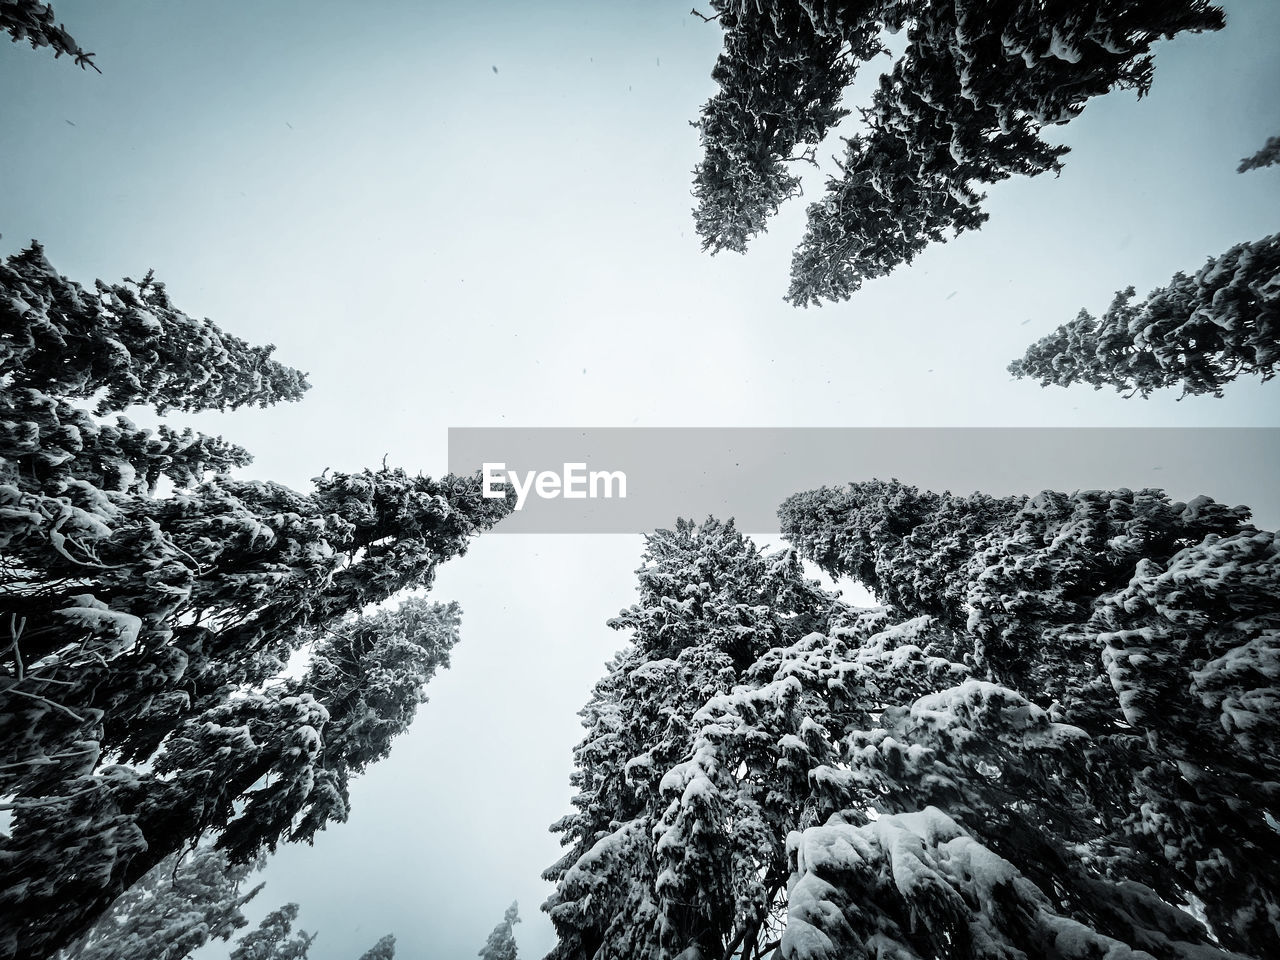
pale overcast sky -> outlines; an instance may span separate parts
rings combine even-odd
[[[689,15],[687,3],[177,2],[173,0],[56,0],[55,12],[102,69],[102,76],[9,43],[0,48],[0,255],[38,238],[59,270],[84,283],[156,270],[179,307],[255,342],[276,342],[281,360],[309,371],[314,387],[300,405],[188,419],[249,446],[258,460],[245,474],[303,487],[326,466],[348,470],[388,462],[434,474],[444,470],[449,426],[1226,426],[1280,426],[1280,384],[1233,383],[1226,398],[1130,400],[1085,388],[1043,390],[1004,371],[1028,344],[1087,307],[1100,313],[1119,287],[1148,290],[1231,245],[1280,229],[1280,167],[1237,176],[1235,164],[1280,130],[1280,5],[1270,0],[1227,1],[1227,30],[1159,45],[1152,94],[1112,93],[1052,136],[1072,146],[1063,174],[991,187],[988,224],[866,288],[850,303],[799,312],[783,303],[790,253],[803,228],[802,203],[791,203],[745,257],[702,255],[691,222],[690,172],[699,156],[691,121],[709,95],[720,30]],[[296,899],[304,928],[321,930],[313,960],[353,960],[387,930],[397,933],[401,957],[473,957],[511,899],[521,900],[521,955],[538,958],[553,942],[539,874],[560,852],[545,827],[566,812],[576,713],[619,638],[603,622],[633,598],[637,537],[491,535],[444,570],[434,594],[464,603],[464,636],[451,669],[430,685],[431,702],[391,758],[355,785],[352,822],[275,858],[257,911]],[[875,77],[868,69],[849,103],[858,103]]]

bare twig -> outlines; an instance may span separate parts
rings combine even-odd
[[[19,642],[26,625],[26,617],[18,619],[16,614],[11,613],[10,618],[11,648],[14,654],[17,671],[17,678],[20,682],[24,677],[24,666],[19,646]]]
[[[82,723],[86,722],[85,718],[80,716],[65,706],[40,695],[31,693],[25,691],[14,689],[12,686],[0,692],[0,694],[14,694],[30,698],[44,703],[54,708],[62,711],[78,722]]]

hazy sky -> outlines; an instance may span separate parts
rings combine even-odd
[[[9,43],[0,47],[0,255],[40,238],[59,270],[84,283],[156,270],[180,308],[256,342],[276,342],[281,360],[310,371],[314,387],[300,405],[187,420],[249,446],[258,460],[245,474],[303,486],[326,466],[348,470],[388,462],[434,474],[444,470],[448,426],[723,426],[1280,425],[1280,383],[1238,382],[1224,398],[1125,400],[1114,393],[1011,382],[1004,365],[1084,305],[1099,313],[1129,283],[1142,293],[1234,244],[1280,229],[1280,167],[1237,176],[1235,164],[1280,130],[1280,5],[1270,0],[1227,2],[1228,29],[1159,45],[1152,94],[1112,93],[1052,136],[1073,147],[1062,174],[991,187],[988,224],[864,289],[852,302],[799,312],[783,303],[790,253],[803,228],[802,203],[791,203],[746,256],[701,254],[690,216],[690,172],[699,155],[691,120],[708,96],[721,33],[677,3],[186,2],[171,0],[56,0],[56,13],[102,69],[102,76]],[[633,598],[637,537],[504,536],[493,533],[442,572],[435,595],[464,603],[464,640],[411,733],[354,790],[352,822],[275,858],[256,915],[287,899],[302,903],[302,926],[321,930],[313,960],[353,960],[385,931],[396,932],[402,957],[473,957],[513,897],[522,903],[521,954],[542,956],[553,937],[537,907],[549,890],[537,877],[560,853],[545,826],[565,813],[576,712],[619,638],[603,622]],[[866,71],[850,103],[862,100],[877,70]],[[805,181],[810,198],[820,194],[821,174]]]

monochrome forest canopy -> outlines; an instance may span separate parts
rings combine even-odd
[[[1279,100],[1280,3],[1257,0],[707,0],[705,4],[385,4],[135,3],[123,0],[0,1],[0,401],[0,960],[1038,960],[1266,960],[1280,955],[1280,493],[1276,395],[1280,363]],[[537,464],[530,438],[567,447]],[[795,223],[795,244],[762,235]]]

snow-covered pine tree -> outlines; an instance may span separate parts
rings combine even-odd
[[[787,165],[807,158],[793,155],[799,145],[816,143],[848,113],[837,105],[844,90],[852,80],[854,57],[842,55],[843,38],[818,33],[799,4],[719,4],[719,23],[725,31],[724,47],[711,74],[721,90],[703,106],[697,126],[705,155],[694,171],[695,223],[705,250],[744,252],[749,239],[765,230],[767,219],[777,211],[779,205],[799,192],[799,179]],[[857,55],[865,60],[879,50],[874,33],[868,32]]]
[[[194,319],[174,307],[164,287],[149,271],[142,281],[129,280],[110,285],[99,281],[92,292],[57,273],[48,260],[40,243],[35,242],[0,265],[0,321],[8,334],[0,343],[0,372],[10,377],[8,390],[34,388],[60,398],[86,400],[102,393],[96,409],[99,414],[137,404],[155,407],[156,412],[236,409],[245,405],[267,406],[285,400],[299,400],[309,385],[304,374],[273,359],[274,346],[257,347],[225,332],[210,321]]]
[[[1160,956],[1224,956],[1208,947],[1204,929],[1139,884],[1113,884],[1080,860],[1078,841],[1098,832],[1078,748],[1085,732],[1050,719],[1048,714],[1008,688],[974,679],[964,663],[973,641],[925,617],[894,624],[885,610],[846,614],[827,637],[817,634],[763,657],[748,684],[710,702],[700,716],[705,725],[692,758],[672,771],[687,794],[705,795],[709,788],[687,772],[769,776],[794,806],[786,846],[790,874],[782,915],[764,937],[749,929],[741,957],[770,955],[775,948],[788,958],[906,956],[925,958],[1054,955],[1051,933],[1072,930],[1077,947],[1134,944],[1150,948],[1175,931],[1185,943],[1160,950]],[[758,705],[785,701],[801,706],[784,723],[762,723]],[[744,761],[733,744],[753,744],[761,763]],[[1056,948],[1065,956],[1082,956],[1065,942]],[[1015,889],[1004,889],[1011,876],[1019,878]]]
[[[970,646],[962,660],[982,682],[992,682],[1080,733],[1071,752],[1087,799],[1058,798],[1058,810],[1079,812],[1063,822],[1063,843],[1087,843],[1088,859],[1104,879],[1144,884],[1169,903],[1199,903],[1220,943],[1263,956],[1280,947],[1280,887],[1250,864],[1280,862],[1280,834],[1253,826],[1277,818],[1275,757],[1253,748],[1275,722],[1277,591],[1280,581],[1274,536],[1249,526],[1247,509],[1226,507],[1204,498],[1177,504],[1156,491],[1088,491],[1068,496],[1046,492],[997,518],[971,546],[969,563],[948,561],[948,526],[960,543],[972,536],[958,521],[938,524],[944,513],[962,517],[966,501],[985,512],[990,501],[923,494],[903,485],[870,483],[799,495],[785,503],[779,515],[799,549],[834,573],[871,572],[862,582],[885,593],[901,615],[938,610],[930,598],[950,595],[952,610],[938,615],[963,629]],[[1020,833],[1007,825],[1000,835],[981,837],[993,849]],[[1009,785],[1009,765],[993,756],[984,760]],[[951,783],[981,782],[982,765],[961,777],[947,775]],[[955,802],[925,797],[955,817]],[[1018,857],[1010,857],[1022,872],[1043,883]],[[963,817],[970,834],[980,831],[971,815]],[[1032,790],[1024,785],[1012,793],[1025,798]],[[941,755],[957,756],[954,742]]]
[[[1017,377],[1037,379],[1042,386],[1088,383],[1098,390],[1105,386],[1146,397],[1158,389],[1180,385],[1183,393],[1222,396],[1224,385],[1245,374],[1271,380],[1280,364],[1280,233],[1237,245],[1211,259],[1193,276],[1177,272],[1169,283],[1135,303],[1133,286],[1119,293],[1100,319],[1083,309],[1077,318],[1029,347],[1024,357],[1010,364],[1009,371]]]
[[[1045,125],[1070,122],[1090,98],[1120,87],[1145,92],[1152,78],[1151,46],[1159,38],[1222,27],[1222,11],[1202,0],[1128,2],[1121,11],[1107,0],[1057,7],[1040,4],[894,0],[858,4],[772,0],[758,5],[727,0],[712,3],[725,27],[725,48],[714,75],[722,89],[703,109],[704,162],[695,170],[696,221],[708,249],[741,249],[782,200],[798,192],[795,180],[783,166],[799,147],[817,145],[839,116],[839,84],[849,82],[857,65],[880,51],[880,31],[908,30],[907,50],[881,82],[864,117],[866,127],[848,140],[840,175],[829,179],[826,197],[808,207],[809,226],[793,258],[788,301],[805,306],[849,298],[863,283],[909,262],[928,244],[983,224],[981,185],[1058,169],[1065,149],[1051,146],[1038,135]],[[793,124],[768,123],[773,116],[796,118]]]
[[[307,674],[296,684],[279,684],[273,694],[272,709],[277,709],[293,697],[313,699],[324,711],[318,753],[304,764],[275,761],[268,783],[259,777],[237,793],[229,790],[227,815],[233,802],[242,812],[229,821],[223,817],[210,824],[219,831],[218,844],[239,861],[255,856],[260,849],[273,850],[279,840],[309,841],[330,822],[345,822],[349,810],[349,780],[389,754],[394,739],[407,730],[426,697],[423,689],[439,668],[447,667],[449,652],[459,638],[461,614],[457,604],[430,603],[420,597],[411,597],[393,609],[348,619],[318,632]],[[307,736],[305,725],[291,729],[289,737]],[[205,722],[202,717],[187,727],[199,730]],[[208,755],[210,766],[218,762],[216,755]],[[178,744],[181,730],[171,742]]]
[[[219,439],[163,428],[153,435],[120,418],[107,425],[70,401],[99,399],[99,416],[117,402],[184,410],[271,402],[296,396],[305,383],[262,351],[176,311],[153,281],[89,293],[56,274],[34,247],[8,262],[0,276],[6,336],[0,351],[0,599],[0,628],[8,633],[0,657],[0,790],[14,826],[0,844],[0,957],[45,957],[83,932],[120,893],[168,855],[213,829],[225,847],[244,860],[282,840],[309,837],[327,821],[346,817],[346,779],[385,753],[391,737],[408,725],[424,682],[444,660],[456,631],[457,611],[418,603],[365,620],[347,618],[408,588],[429,587],[437,567],[508,512],[506,501],[483,498],[477,477],[429,479],[394,469],[325,475],[306,495],[272,483],[232,480],[224,471],[247,462],[247,453]],[[352,687],[318,675],[286,685],[273,681],[290,655],[308,643],[361,681]],[[152,496],[160,475],[176,485],[171,496]],[[236,805],[248,803],[254,816],[232,818]]]
[[[1146,741],[1153,761],[1134,774],[1132,804],[1123,825],[1137,852],[1163,864],[1169,885],[1195,893],[1223,943],[1264,956],[1280,951],[1280,896],[1271,865],[1280,864],[1280,701],[1280,545],[1276,533],[1245,528],[1231,535],[1210,535],[1163,563],[1142,559],[1128,585],[1106,597],[1092,620],[1102,644],[1102,661],[1125,723]]]
[[[667,773],[689,755],[700,726],[694,718],[711,697],[732,690],[758,658],[774,646],[792,644],[811,631],[825,628],[836,600],[804,577],[794,553],[764,554],[729,524],[710,520],[700,526],[684,521],[647,538],[637,603],[612,621],[610,626],[631,631],[632,646],[617,656],[582,714],[588,734],[575,752],[575,811],[552,827],[569,851],[544,875],[558,886],[544,906],[558,932],[554,958],[666,957],[691,948],[721,954],[738,929],[764,920],[784,882],[783,830],[772,844],[762,839],[761,830],[732,831],[729,810],[735,805],[758,819],[778,813],[780,800],[769,783],[753,781],[738,796],[697,811],[681,811],[681,791]]]
[[[492,930],[478,955],[484,960],[517,960],[518,954],[517,946],[514,936],[514,924],[519,922],[518,903],[514,902],[506,910],[502,921]]]
[[[423,697],[421,690],[457,640],[458,608],[410,599],[399,608],[327,626],[316,643],[315,662],[301,681],[278,681],[260,689],[231,688],[206,699],[207,707],[169,732],[145,771],[117,764],[81,775],[39,796],[17,800],[13,833],[0,848],[0,904],[18,907],[3,928],[10,943],[26,947],[25,957],[82,929],[164,855],[210,832],[236,863],[246,861],[284,841],[309,840],[329,822],[346,820],[348,779],[388,753],[392,738],[406,729]]]
[[[265,884],[260,883],[247,892],[240,890],[244,881],[262,862],[232,864],[224,853],[205,843],[189,853],[171,855],[123,894],[78,942],[57,954],[55,960],[185,960],[212,939],[230,940],[234,933],[249,925],[241,908],[260,893]],[[287,904],[269,913],[255,929],[244,934],[231,950],[233,956],[266,960],[303,959],[315,934],[289,935],[298,912],[297,904]],[[359,960],[395,960],[395,936],[382,936]]]
[[[270,913],[260,922],[259,926],[242,937],[230,954],[229,960],[305,960],[311,945],[318,934],[299,931],[296,935],[292,934],[292,926],[298,915],[299,907],[297,903],[289,903]]]
[[[1043,126],[1070,122],[1091,98],[1121,87],[1145,93],[1152,79],[1151,45],[1157,38],[1222,27],[1222,12],[1202,0],[1127,3],[1122,12],[1103,0],[1059,8],[1024,3],[930,2],[909,5],[908,48],[891,73],[883,77],[866,117],[868,130],[849,140],[840,176],[829,179],[826,197],[808,207],[809,225],[793,257],[788,301],[800,307],[847,299],[865,282],[911,262],[927,245],[980,226],[987,219],[976,186],[1058,170],[1066,148],[1050,146],[1039,136]]]
[[[248,923],[241,909],[262,890],[262,883],[245,892],[240,887],[257,864],[230,864],[223,853],[203,844],[188,856],[170,855],[117,900],[82,940],[57,955],[57,960],[182,960],[212,939],[227,940]]]
[[[797,544],[836,573],[858,571],[894,602],[872,611],[850,610],[804,582],[787,551],[765,567],[796,570],[782,606],[746,586],[760,582],[750,544],[695,550],[697,536],[661,536],[641,572],[641,602],[619,619],[635,631],[635,645],[617,656],[583,714],[589,734],[576,753],[577,811],[553,827],[572,849],[547,875],[558,887],[546,904],[559,938],[552,958],[786,958],[1064,956],[1184,960],[1271,955],[1278,946],[1275,873],[1252,865],[1280,862],[1279,834],[1255,826],[1276,820],[1274,757],[1253,757],[1274,726],[1277,558],[1274,538],[1247,525],[1247,511],[1201,499],[1178,504],[1151,490],[998,499],[930,494],[896,483],[871,483],[797,496],[782,511]],[[736,597],[743,605],[699,604],[705,596]]]
[[[34,50],[46,46],[52,48],[55,58],[67,54],[80,68],[91,67],[100,72],[92,60],[94,54],[83,51],[61,24],[57,24],[51,5],[40,0],[0,0],[0,30],[7,31],[14,42],[28,42]]]
[[[388,934],[379,939],[377,943],[362,955],[359,960],[394,960],[396,939],[394,935]]]
[[[1002,123],[998,106],[981,98],[967,96],[955,52],[960,13],[953,4],[929,3],[910,22],[908,52],[881,81],[864,116],[868,129],[847,141],[841,177],[828,180],[826,196],[808,207],[808,227],[793,257],[788,300],[799,306],[818,305],[821,301],[848,299],[866,280],[885,275],[913,258],[930,243],[945,241],[947,233],[978,228],[988,216],[979,208],[982,198],[970,185],[998,182],[1015,173],[1030,175],[1057,169],[1065,148],[1048,146],[1036,134],[1036,125],[1024,115]]]

